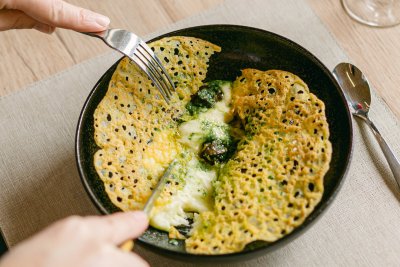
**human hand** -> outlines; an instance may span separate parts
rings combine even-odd
[[[75,6],[60,0],[0,0],[0,31],[12,29],[29,29],[33,28],[42,32],[48,33],[52,33],[56,27],[64,28],[84,32],[98,32],[107,29],[110,22],[109,18],[86,9]]]
[[[68,267],[72,266],[77,267],[141,266],[149,266],[144,260],[134,253],[122,251],[118,246],[127,240],[136,238],[145,231],[148,225],[148,219],[144,212],[139,211],[137,212],[115,213],[116,214],[105,216],[96,216],[84,217],[72,216],[55,223],[36,235],[13,248],[4,257],[0,262],[0,267],[12,267],[16,266],[33,267]]]

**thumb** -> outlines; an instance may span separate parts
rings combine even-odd
[[[0,10],[0,31],[12,29],[31,29],[33,28],[45,33],[52,33],[55,29],[54,27],[43,23],[36,20],[30,17],[23,12],[18,10]]]
[[[110,242],[117,245],[129,239],[137,238],[139,236],[147,229],[148,225],[148,220],[147,216],[144,212],[140,211],[133,212],[120,212],[105,216],[87,217],[85,219],[90,227],[92,232],[96,234],[100,239]]]

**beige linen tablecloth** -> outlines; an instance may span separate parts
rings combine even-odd
[[[82,106],[89,92],[101,75],[120,55],[111,53],[87,61],[46,80],[37,83],[15,94],[0,98],[0,179],[1,183],[0,198],[0,224],[10,245],[14,245],[54,221],[72,214],[97,214],[96,209],[88,198],[79,179],[74,157],[74,139],[77,120]],[[336,199],[319,221],[305,233],[286,246],[260,258],[237,264],[237,266],[376,266],[400,266],[400,195],[389,168],[372,135],[361,123],[354,122],[354,154],[346,180]],[[304,1],[294,0],[243,1],[239,0],[227,0],[222,6],[176,24],[163,31],[204,24],[226,23],[247,25],[272,31],[294,40],[312,52],[331,70],[339,62],[349,60],[320,21]],[[373,94],[371,115],[396,153],[400,154],[399,136],[400,128],[397,120],[382,101]],[[167,259],[138,246],[137,251],[154,266],[186,266],[190,264]]]

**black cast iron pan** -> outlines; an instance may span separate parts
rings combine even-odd
[[[258,29],[233,25],[209,25],[183,29],[163,35],[149,41],[176,35],[197,37],[221,46],[223,52],[212,55],[206,80],[220,79],[225,80],[233,80],[240,75],[240,70],[246,68],[255,68],[260,70],[277,69],[285,70],[296,74],[308,84],[311,92],[318,96],[326,105],[326,113],[330,130],[330,139],[333,149],[332,158],[329,170],[324,179],[325,190],[321,201],[302,225],[286,236],[276,242],[270,243],[258,241],[248,245],[242,252],[222,255],[195,255],[186,253],[182,241],[178,245],[170,244],[167,233],[159,231],[150,227],[144,235],[139,238],[141,244],[155,251],[160,254],[188,261],[234,261],[251,258],[258,256],[273,250],[289,242],[309,228],[330,204],[340,188],[349,165],[352,149],[352,127],[350,114],[344,96],[330,71],[312,54],[294,42],[273,33]],[[92,90],[85,103],[79,119],[76,135],[76,156],[78,169],[85,188],[93,202],[102,213],[107,214],[119,211],[108,198],[101,181],[97,174],[93,165],[93,155],[98,149],[94,140],[93,113],[107,91],[109,81],[119,61],[106,71]]]

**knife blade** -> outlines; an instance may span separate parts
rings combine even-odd
[[[168,178],[176,164],[176,159],[172,161],[163,175],[158,182],[155,188],[147,201],[144,206],[143,211],[148,215],[146,216],[150,217],[150,214],[155,202],[159,196],[163,189],[167,178]]]

